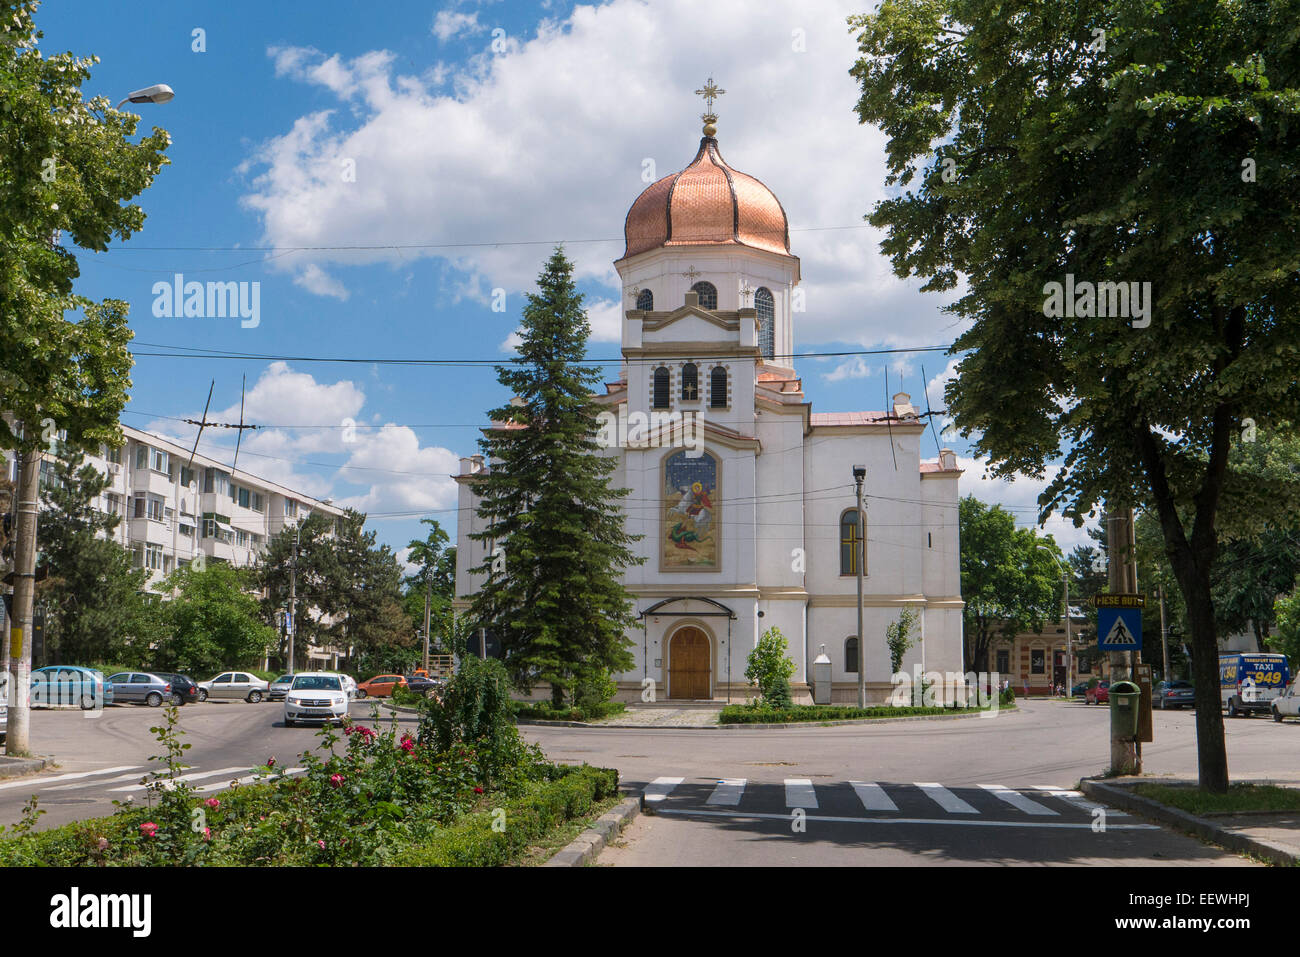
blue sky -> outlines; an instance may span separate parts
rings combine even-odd
[[[48,1],[37,12],[43,50],[101,57],[84,92],[117,101],[136,88],[167,82],[177,93],[168,105],[137,105],[142,130],[162,126],[171,133],[170,163],[140,201],[148,216],[143,232],[102,254],[82,253],[79,293],[129,301],[138,357],[125,424],[186,440],[214,378],[211,420],[237,420],[241,377],[248,379],[246,420],[264,426],[241,447],[240,468],[368,512],[381,540],[401,550],[427,514],[454,530],[456,459],[472,453],[487,410],[507,399],[490,367],[429,367],[305,361],[305,357],[491,359],[505,357],[527,291],[555,241],[563,241],[576,264],[594,326],[591,356],[616,358],[620,290],[611,263],[622,254],[622,223],[650,162],[657,177],[685,166],[698,145],[700,103],[693,91],[712,75],[727,92],[717,103],[721,152],[733,166],[760,178],[781,198],[791,222],[793,251],[801,257],[808,309],[796,323],[796,352],[947,345],[958,332],[939,298],[893,277],[862,217],[883,194],[883,137],[856,122],[851,67],[855,50],[844,19],[860,7],[835,0],[773,0],[758,18],[747,0],[616,0],[600,5],[509,3],[201,2],[151,5],[135,17],[118,5]],[[246,329],[237,318],[160,318],[153,315],[153,285],[180,273],[189,281],[260,282],[260,322]],[[884,358],[805,359],[796,364],[817,412],[884,407]],[[889,385],[924,408],[922,365],[937,409],[950,359],[930,353],[890,358]],[[961,490],[1014,507],[1021,524],[1031,524],[1039,482],[982,482],[965,442],[951,439],[968,471]],[[291,357],[284,361],[149,356],[192,349]],[[208,432],[203,449],[215,455],[228,437]],[[1083,540],[1053,521],[1059,542]],[[505,312],[492,310],[494,290],[504,290]],[[935,442],[927,432],[922,455],[935,458]]]

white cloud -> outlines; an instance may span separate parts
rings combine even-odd
[[[331,90],[344,108],[306,114],[262,147],[247,168],[258,171],[244,202],[262,217],[265,242],[278,246],[417,243],[482,243],[620,238],[625,212],[642,189],[642,160],[653,159],[660,176],[682,167],[696,151],[700,103],[693,93],[710,71],[728,92],[718,103],[721,151],[735,167],[759,177],[780,197],[791,220],[793,251],[801,257],[808,311],[796,317],[798,344],[831,341],[907,345],[947,343],[957,330],[938,310],[944,301],[896,278],[878,248],[880,233],[859,225],[883,193],[883,135],[856,122],[857,87],[847,72],[857,53],[844,19],[862,6],[852,0],[782,0],[766,4],[760,18],[747,0],[660,0],[652,6],[636,0],[615,0],[600,6],[578,6],[561,22],[543,22],[532,36],[510,36],[501,54],[488,49],[447,75],[445,64],[409,70],[386,50],[349,59],[305,48],[272,48],[278,75]],[[453,295],[478,299],[483,288],[529,289],[548,250],[544,244],[429,250],[463,277]],[[408,263],[413,251],[366,250],[294,254],[274,263],[303,277],[311,265],[346,283],[345,265],[371,262]],[[569,244],[579,278],[608,284],[610,301],[622,302],[611,262],[623,253],[622,241]],[[442,11],[444,30],[477,24],[476,14]],[[337,173],[340,156],[356,160],[356,182],[345,183]],[[315,291],[338,296],[338,287],[317,281]],[[804,32],[803,53],[791,39],[796,29]],[[597,328],[596,341],[615,341]]]
[[[349,297],[349,293],[340,281],[327,274],[315,263],[310,263],[294,279],[295,284],[315,294],[345,300]]]
[[[473,35],[481,33],[487,28],[478,23],[477,12],[469,13],[460,13],[447,10],[442,10],[436,15],[432,29],[433,33],[442,43],[459,34]]]

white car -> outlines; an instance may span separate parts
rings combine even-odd
[[[1280,722],[1286,717],[1300,717],[1300,676],[1285,692],[1271,701],[1271,713],[1274,721]]]
[[[343,675],[331,672],[306,672],[295,675],[285,697],[284,710],[284,722],[287,727],[293,727],[300,722],[342,722],[348,715],[350,701]]]

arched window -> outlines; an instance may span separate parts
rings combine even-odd
[[[670,404],[670,387],[669,372],[667,368],[661,366],[655,369],[653,376],[653,399],[652,408],[657,409],[668,409]]]
[[[693,401],[698,399],[698,367],[692,363],[687,363],[681,369],[681,400],[686,401]]]
[[[725,408],[729,405],[727,392],[728,384],[727,369],[723,366],[715,366],[712,371],[710,377],[710,406],[714,408]]]
[[[761,355],[766,358],[770,359],[774,357],[775,345],[775,337],[774,320],[775,316],[774,301],[772,294],[766,287],[760,287],[755,294],[755,307],[758,324],[758,343]]]
[[[717,292],[716,288],[712,283],[705,281],[701,281],[694,284],[691,288],[692,291],[698,294],[699,301],[699,305],[702,309],[709,310],[717,310]]]
[[[858,639],[856,636],[851,636],[845,640],[845,668],[846,672],[856,674],[859,669],[858,662],[859,658]]]
[[[653,294],[649,289],[644,289],[639,292],[636,302],[636,309],[643,311],[649,311],[653,310]]]
[[[850,509],[843,512],[840,519],[841,539],[841,551],[840,555],[841,575],[857,575],[857,562],[861,544],[863,537],[860,532],[859,523],[859,516],[856,509]],[[865,575],[865,555],[863,573]]]

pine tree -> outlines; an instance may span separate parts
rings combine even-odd
[[[635,623],[631,601],[621,581],[623,568],[642,562],[631,550],[620,501],[628,490],[609,488],[616,461],[602,454],[595,438],[597,427],[593,390],[600,380],[599,369],[582,366],[590,327],[574,282],[572,265],[558,247],[546,264],[523,312],[518,364],[497,368],[498,379],[516,398],[489,414],[496,426],[479,442],[491,466],[476,486],[485,530],[470,536],[488,547],[484,563],[473,570],[489,575],[469,610],[473,626],[492,629],[499,637],[507,670],[518,687],[529,690],[536,681],[549,681],[557,708],[576,684],[603,673],[626,670],[634,664],[624,632]]]

